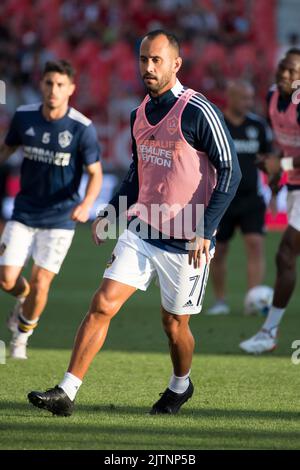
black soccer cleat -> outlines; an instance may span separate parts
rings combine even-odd
[[[54,386],[56,387],[49,389],[45,392],[33,391],[28,394],[28,399],[30,403],[39,408],[45,409],[48,411],[52,412],[53,415],[65,416],[69,416],[72,414],[74,407],[74,402],[70,400],[70,399],[63,389],[58,386]]]
[[[194,387],[192,382],[189,378],[189,385],[187,389],[184,393],[180,394],[174,392],[168,388],[164,392],[160,394],[161,398],[155,403],[150,411],[150,414],[176,414],[184,403],[189,400],[192,396],[194,391]]]

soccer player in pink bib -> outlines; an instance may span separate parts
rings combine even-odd
[[[276,75],[276,84],[271,90],[268,97],[269,105],[269,117],[274,133],[275,139],[280,150],[280,155],[267,158],[265,162],[265,168],[270,175],[276,177],[283,171],[287,171],[287,179],[288,195],[287,199],[288,219],[288,226],[284,233],[276,255],[277,272],[274,292],[273,303],[261,330],[251,338],[240,343],[240,347],[246,352],[257,354],[274,350],[277,345],[277,337],[279,325],[294,290],[296,282],[296,260],[300,253],[300,103],[299,96],[300,74],[300,49],[290,49],[286,55],[279,63]]]
[[[151,408],[150,414],[175,414],[192,395],[194,388],[190,378],[194,341],[189,325],[190,315],[200,313],[209,270],[209,263],[214,251],[214,236],[221,218],[236,192],[241,176],[234,145],[220,111],[199,93],[182,85],[176,77],[182,63],[179,51],[179,44],[174,35],[159,30],[146,34],[141,43],[139,60],[140,72],[148,93],[139,107],[131,113],[131,121],[133,160],[127,176],[118,192],[109,203],[119,217],[123,214],[119,198],[126,195],[129,220],[128,227],[120,236],[104,274],[103,282],[94,296],[89,310],[78,331],[69,367],[61,383],[46,392],[31,392],[28,396],[30,403],[58,415],[70,415],[73,410],[75,396],[93,359],[104,343],[111,320],[123,305],[138,289],[145,291],[154,278],[158,280],[161,296],[162,325],[169,341],[170,353],[173,369],[168,386],[160,398]],[[104,230],[112,221],[109,209],[94,221],[93,235],[96,245],[104,242]]]

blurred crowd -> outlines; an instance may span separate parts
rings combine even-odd
[[[160,28],[167,29],[175,33],[181,42],[184,65],[179,77],[183,83],[201,92],[222,108],[224,104],[224,89],[227,78],[242,77],[250,80],[256,88],[256,110],[263,113],[265,96],[272,79],[276,53],[275,0],[147,0],[0,0],[0,78],[7,83],[7,95],[5,113],[1,112],[0,128],[6,128],[8,119],[18,105],[39,100],[39,81],[44,63],[49,59],[64,58],[70,60],[77,70],[77,89],[72,104],[93,119],[98,129],[108,167],[128,165],[130,153],[129,145],[130,139],[128,125],[130,112],[139,102],[144,90],[139,77],[137,58],[140,38],[148,31]]]

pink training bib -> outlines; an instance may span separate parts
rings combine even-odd
[[[300,156],[300,127],[297,118],[297,105],[291,102],[285,112],[279,112],[277,107],[279,96],[279,91],[276,89],[271,98],[269,108],[269,113],[270,117],[276,140],[283,152],[285,157],[293,157]],[[287,172],[287,180],[288,184],[296,185],[300,185],[300,169],[295,169]]]
[[[146,96],[137,111],[136,118],[133,129],[133,134],[137,145],[139,184],[139,195],[137,203],[130,212],[148,224],[166,235],[181,239],[189,239],[193,237],[195,229],[198,224],[209,201],[216,183],[216,171],[205,153],[195,150],[184,138],[181,128],[181,116],[190,98],[197,93],[193,90],[187,89],[178,99],[167,115],[156,125],[150,125],[146,117],[145,108],[150,97]]]

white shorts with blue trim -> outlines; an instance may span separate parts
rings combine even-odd
[[[0,265],[11,266],[17,266],[22,267],[26,265],[31,256],[36,265],[56,274],[58,273],[65,258],[73,239],[74,234],[74,230],[58,229],[45,229],[29,227],[17,221],[10,221],[6,223],[0,242]]]
[[[141,239],[129,230],[125,230],[119,238],[114,250],[111,258],[104,273],[103,277],[111,279],[136,288],[145,291],[148,287],[153,279],[157,279],[160,287],[161,299],[161,303],[164,309],[169,312],[177,315],[198,314],[201,310],[206,286],[209,272],[209,264],[207,265],[205,261],[205,255],[203,254],[203,262],[200,268],[196,268],[188,264],[188,254],[172,253],[157,247]],[[211,258],[214,256],[214,247],[210,252]]]

